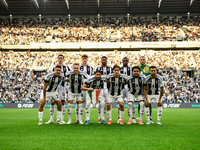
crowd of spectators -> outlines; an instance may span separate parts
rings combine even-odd
[[[87,53],[88,57],[88,64],[92,65],[95,69],[99,65],[101,65],[101,57],[105,54],[108,58],[108,65],[112,66],[115,64],[122,66],[122,58],[126,56],[129,58],[129,65],[134,66],[139,64],[139,56],[146,56],[146,64],[150,65],[154,65],[158,67],[158,72],[163,78],[165,82],[165,93],[162,98],[163,102],[200,102],[200,76],[197,71],[200,70],[199,65],[199,51],[173,51],[130,51],[122,52],[118,51],[108,52],[99,52]],[[43,81],[44,77],[57,62],[57,57],[59,54],[63,54],[65,58],[65,64],[71,67],[74,62],[81,64],[81,56],[85,53],[81,52],[29,52],[31,51],[23,52],[11,52],[0,52],[0,97],[1,101],[6,102],[38,102],[40,97],[41,92],[43,87]],[[193,78],[189,77],[188,74],[179,71],[183,67],[191,67],[195,68],[195,74]],[[43,72],[40,70],[36,70],[41,67],[43,67]],[[37,68],[33,73],[31,69]],[[31,67],[35,65],[35,68]]]
[[[69,21],[67,20],[51,19],[44,19],[40,22],[34,19],[13,19],[12,23],[10,23],[9,19],[0,19],[0,45],[26,45],[32,43],[38,43],[53,42],[58,43],[81,42],[145,42],[149,42],[156,41],[154,42],[183,40],[184,41],[200,41],[200,18],[196,17],[192,17],[191,19],[187,19],[183,17],[184,18],[160,18],[159,22],[155,19],[144,18],[132,19],[127,20],[127,18],[120,19],[116,18],[103,18],[98,21],[97,17],[93,19],[81,18],[73,18]]]

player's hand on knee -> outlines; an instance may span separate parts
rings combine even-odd
[[[145,106],[148,107],[149,107],[149,101],[147,99],[145,102]]]

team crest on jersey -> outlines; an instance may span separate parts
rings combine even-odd
[[[72,79],[73,78],[76,76],[72,75]]]
[[[96,81],[93,82],[96,83]]]
[[[132,79],[132,82],[134,82],[134,79]]]
[[[55,80],[55,78],[52,79]]]

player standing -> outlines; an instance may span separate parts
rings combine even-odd
[[[101,65],[97,67],[96,66],[95,73],[97,70],[101,70],[100,71],[103,77],[105,77],[113,72],[113,71],[112,67],[107,65],[107,60],[108,60],[106,56],[103,56],[101,59],[101,64],[103,65]],[[107,84],[108,83],[104,82],[104,86],[103,95],[106,100],[107,98],[107,92],[108,94]],[[101,105],[99,105],[98,112],[99,120],[98,118],[98,123],[101,123],[101,116],[100,118],[101,114],[100,116]],[[106,112],[106,107],[104,110],[104,115]]]
[[[92,76],[94,73],[93,67],[89,65],[88,65],[87,61],[88,63],[88,57],[85,53],[84,56],[83,54],[81,58],[82,62],[82,65],[80,67],[80,71],[81,71],[85,72],[88,76],[88,78]],[[90,106],[91,102],[90,99],[86,99],[86,93],[85,91],[81,91],[83,92],[83,100],[85,101],[86,105],[86,123],[89,119],[90,121]],[[78,108],[76,104],[76,119],[75,124],[78,124],[79,122]]]
[[[146,62],[145,56],[141,56],[139,59],[140,65],[137,66],[139,66],[141,70],[141,74],[145,75],[143,76],[148,76],[149,74],[150,68],[151,67],[147,65]],[[152,112],[152,106],[150,102],[149,106],[150,112],[150,122],[153,123],[154,123],[152,120],[151,116]],[[140,111],[140,105],[138,105],[138,114]]]
[[[43,113],[43,108],[45,104],[46,100],[46,98],[51,97],[55,102],[57,105],[57,119],[56,123],[58,124],[63,124],[61,123],[60,123],[61,111],[62,110],[61,105],[62,105],[60,101],[59,94],[57,91],[58,86],[62,81],[64,82],[66,81],[65,77],[61,74],[61,66],[56,66],[54,72],[46,75],[44,81],[44,85],[43,90],[41,94],[41,99],[39,109],[38,115],[39,119],[39,121],[38,125],[42,125]]]
[[[105,78],[103,79],[100,71],[98,69],[95,73],[95,76],[93,76],[86,81],[81,88],[81,90],[88,91],[88,90],[92,91],[97,90],[101,90],[99,96],[98,95],[99,105],[101,105],[100,115],[101,119],[101,124],[107,124],[105,120],[104,108],[105,106],[105,98],[103,96],[103,89],[105,88],[103,88],[105,80]],[[88,119],[86,115],[86,120],[87,120],[85,124],[85,125],[89,125],[90,123],[89,118],[88,116]]]
[[[125,80],[126,82],[126,77],[118,72],[120,72],[120,67],[118,65],[114,65],[113,68],[114,73],[111,74],[107,76],[107,81],[108,85],[107,86],[108,90],[107,97],[107,110],[108,120],[109,120],[107,124],[109,125],[112,124],[111,111],[111,104],[115,98],[120,106],[120,113],[119,124],[122,125],[124,124],[122,120],[124,115],[124,104],[121,93],[122,93],[122,89],[124,88]]]
[[[61,122],[62,124],[66,124],[65,120],[64,122],[65,108],[66,92],[66,87],[67,83],[63,82],[61,82],[61,83],[58,87],[58,91],[60,99],[61,99],[62,107]],[[61,66],[61,72],[64,76],[67,72],[72,71],[72,68],[68,67],[70,66],[64,65],[63,64],[64,60],[64,56],[60,54],[59,56],[58,54],[58,63],[57,65]],[[55,102],[52,102],[51,100],[50,113],[50,120],[44,124],[50,124],[54,122],[54,118],[55,106]],[[52,73],[54,71],[56,66],[54,66],[51,70]]]
[[[136,98],[138,99],[140,107],[140,111],[139,115],[140,113],[139,124],[142,125],[143,125],[142,119],[144,114],[144,100],[142,94],[144,82],[145,78],[144,77],[140,75],[140,67],[136,66],[135,65],[132,69],[133,75],[130,77],[129,78],[127,82],[129,91],[128,96],[128,112],[129,120],[127,124],[132,124],[131,116],[135,114],[131,113],[136,111],[132,111],[133,107],[134,106],[132,106],[135,99]]]
[[[157,124],[160,125],[161,125],[160,120],[162,113],[162,104],[161,97],[163,96],[164,90],[163,86],[164,86],[163,80],[161,76],[157,75],[157,71],[155,66],[151,66],[150,69],[150,75],[145,79],[144,88],[144,94],[146,99],[145,104],[145,110],[147,117],[147,123],[145,124],[149,125],[151,122],[150,123],[149,110],[149,104],[153,98],[154,99],[155,99],[157,103],[158,108],[157,111]]]
[[[123,65],[120,69],[120,73],[127,77],[132,76],[132,67],[130,66],[128,66],[129,60],[127,57],[124,57],[122,60]],[[122,97],[124,101],[126,97],[128,100],[128,85],[125,85],[124,90],[123,88]],[[120,112],[119,114],[120,110],[120,107],[118,107],[118,122],[116,123],[119,123],[120,114],[119,116]],[[135,118],[133,118],[133,123],[137,123],[135,121]],[[130,115],[129,111],[128,113],[128,117]],[[135,113],[135,108],[134,111],[133,113]]]
[[[72,122],[72,107],[73,101],[76,97],[76,102],[78,106],[79,110],[78,111],[79,116],[78,121],[79,119],[79,124],[83,124],[82,118],[83,114],[83,99],[82,94],[81,87],[87,78],[87,74],[85,72],[79,71],[80,69],[79,63],[74,63],[73,66],[73,71],[66,73],[66,76],[69,80],[70,86],[70,90],[68,92],[68,112],[69,122],[68,120],[67,124],[71,124]]]

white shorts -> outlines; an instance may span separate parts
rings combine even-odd
[[[142,95],[135,96],[132,94],[128,92],[128,102],[131,101],[129,102],[134,102],[137,98],[138,101],[143,100],[145,100]]]
[[[52,101],[60,101],[59,93],[56,91],[54,92],[46,92],[46,98],[52,98]],[[40,99],[44,98],[43,97],[43,89],[40,96]]]
[[[60,98],[60,100],[66,100],[66,86],[59,86],[58,89],[57,88]]]
[[[80,94],[71,93],[71,91],[68,91],[68,100],[74,100],[75,99],[76,100],[76,103],[77,101],[83,101],[83,96],[82,96],[83,95],[81,92]],[[76,99],[75,98],[76,98]]]
[[[105,99],[106,101],[107,99],[108,91],[107,87],[106,89],[103,89],[103,96]]]
[[[112,103],[115,98],[117,101],[118,102],[124,102],[122,98],[122,95],[116,96],[112,96],[108,91],[107,96],[107,103]]]
[[[147,97],[150,104],[153,100],[153,98],[156,102],[157,103],[158,103],[160,95],[147,95]]]

